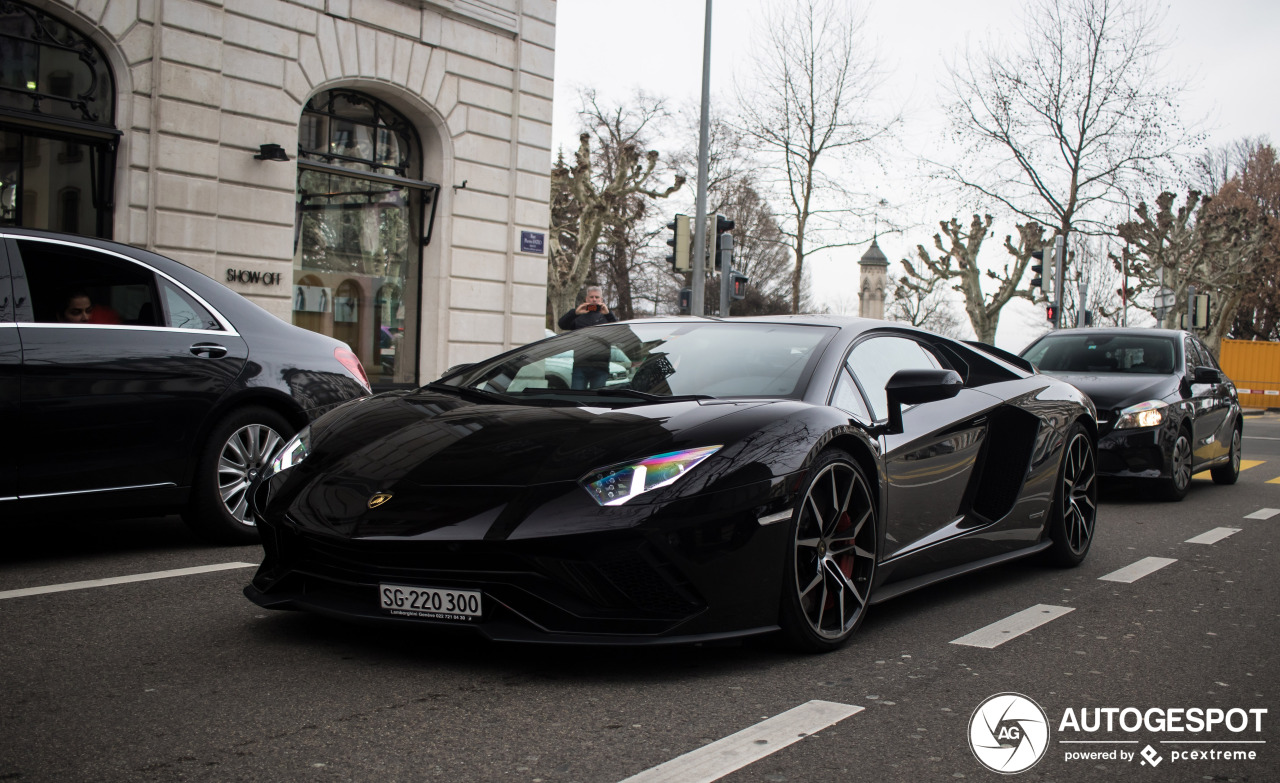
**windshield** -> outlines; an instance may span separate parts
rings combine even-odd
[[[1022,355],[1044,372],[1133,373],[1157,374],[1172,374],[1176,365],[1176,342],[1168,337],[1134,334],[1109,334],[1085,335],[1046,336]]]
[[[644,401],[639,393],[661,397],[689,396],[734,397],[799,397],[817,355],[836,330],[830,327],[734,322],[671,322],[622,323],[569,332],[525,347],[514,353],[473,366],[441,383],[515,396],[534,397],[562,396],[566,399],[607,396],[613,405]]]

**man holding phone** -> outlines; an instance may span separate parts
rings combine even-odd
[[[617,321],[616,317],[612,314],[604,303],[601,286],[587,286],[585,293],[585,301],[574,309],[567,312],[558,320],[558,326],[563,330],[569,331]]]
[[[604,386],[608,378],[610,354],[608,344],[597,346],[584,345],[575,351],[571,383],[572,389],[592,389]],[[618,321],[604,303],[601,286],[587,286],[585,293],[585,301],[574,309],[566,312],[557,323],[562,330],[575,330]]]

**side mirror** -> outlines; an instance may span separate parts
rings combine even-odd
[[[1194,368],[1193,379],[1193,383],[1200,384],[1216,384],[1221,383],[1222,378],[1218,370],[1211,367],[1203,366],[1198,366]]]
[[[963,379],[953,370],[944,370],[903,369],[897,372],[890,378],[885,387],[889,417],[887,434],[897,434],[903,432],[901,405],[912,405],[936,401],[955,397],[963,387]]]

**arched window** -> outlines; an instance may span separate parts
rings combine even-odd
[[[86,36],[60,20],[20,1],[0,1],[0,225],[75,231],[103,237],[111,236],[116,145],[121,134],[114,127],[115,82],[102,51]]]
[[[325,91],[312,98],[304,109],[299,129],[297,208],[294,263],[295,305],[294,324],[345,340],[358,355],[373,384],[416,384],[422,246],[427,243],[439,186],[421,180],[422,151],[417,132],[403,115],[374,97],[346,89]],[[341,310],[317,310],[314,304],[321,292],[302,288],[322,288]],[[395,307],[382,298],[383,292],[395,290]]]

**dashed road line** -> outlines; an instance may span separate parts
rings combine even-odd
[[[991,649],[1068,613],[1075,608],[1039,604],[998,621],[952,641],[953,644]]]
[[[1250,514],[1244,516],[1245,519],[1253,519],[1266,520],[1280,514],[1280,509],[1263,508]]]
[[[1241,531],[1241,529],[1235,528],[1219,527],[1187,540],[1183,543],[1206,544],[1213,544]]]
[[[863,710],[861,706],[814,700],[775,716],[729,736],[628,778],[621,783],[710,783],[784,748]]]
[[[243,568],[256,568],[258,564],[235,562],[225,563],[99,579],[4,591],[0,591],[0,600],[51,593],[84,589],[159,579]]]
[[[1132,564],[1109,574],[1099,577],[1099,580],[1127,583],[1131,583],[1177,561],[1176,559],[1156,557],[1147,557]]]

